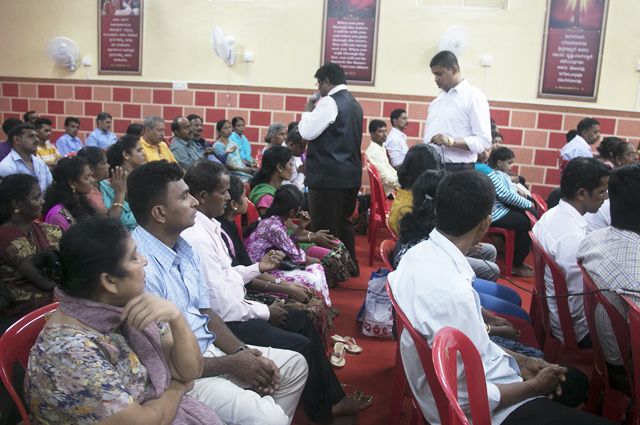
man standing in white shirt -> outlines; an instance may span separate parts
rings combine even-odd
[[[390,117],[391,128],[383,145],[388,154],[391,166],[392,166],[397,170],[403,162],[408,151],[407,136],[403,132],[408,126],[408,117],[406,111],[402,109],[396,109],[391,112]]]
[[[561,178],[561,186],[562,198],[558,205],[544,214],[532,229],[535,238],[563,272],[569,294],[583,292],[583,279],[577,263],[577,253],[579,245],[585,237],[587,224],[583,216],[586,212],[596,213],[607,196],[608,183],[611,168],[595,158],[575,158],[568,163]],[[578,345],[583,349],[592,346],[583,306],[583,296],[568,297],[569,308]],[[556,301],[551,297],[548,301],[551,332],[554,337],[564,342]],[[545,270],[546,295],[551,296],[555,295],[554,283],[548,266]]]
[[[467,80],[462,78],[458,61],[454,53],[447,51],[441,51],[433,57],[430,63],[431,72],[434,74],[436,83],[441,90],[436,99],[430,104],[425,128],[424,143],[431,143],[441,153],[446,171],[473,170],[478,154],[487,150],[491,147],[491,127],[489,107],[488,101],[482,92],[469,84]]]
[[[346,84],[346,76],[342,67],[333,63],[326,63],[314,74],[321,98],[314,97],[310,98],[298,126],[300,135],[309,142],[306,161],[306,183],[309,189],[309,212],[311,216],[311,231],[326,229],[335,237],[342,241],[354,260],[356,259],[354,228],[350,218],[355,208],[362,175],[361,147],[363,123],[363,114],[361,106],[348,90]]]
[[[576,370],[550,364],[541,359],[530,358],[501,348],[490,340],[482,316],[478,294],[472,288],[473,271],[463,255],[482,238],[491,223],[491,213],[495,196],[493,185],[488,177],[476,171],[462,171],[450,174],[440,182],[435,198],[436,224],[428,239],[412,247],[402,258],[396,271],[389,274],[389,282],[399,306],[413,326],[431,346],[436,333],[444,327],[451,326],[463,332],[477,349],[483,363],[491,421],[493,425],[569,423],[609,423],[602,419],[568,407],[578,405],[587,395],[586,375]],[[415,347],[407,332],[403,332],[400,338],[402,358],[408,381],[429,424],[441,424],[435,402]],[[469,398],[462,362],[458,359],[458,401],[464,412],[469,415]],[[558,402],[552,402],[549,398],[556,398]]]
[[[591,146],[597,143],[601,136],[600,131],[599,122],[592,118],[585,118],[578,123],[577,130],[578,134],[561,149],[561,155],[564,159],[569,160],[579,157],[593,157]]]

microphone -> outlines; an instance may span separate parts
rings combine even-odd
[[[315,102],[317,101],[321,98],[321,94],[319,92],[315,92],[317,93],[314,93],[311,99]]]

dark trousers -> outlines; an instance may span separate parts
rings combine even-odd
[[[491,227],[497,227],[511,229],[515,230],[516,234],[514,248],[513,267],[519,267],[523,265],[524,261],[531,249],[531,240],[528,233],[531,229],[530,220],[522,210],[514,209],[510,209],[503,217],[491,223]]]
[[[309,211],[311,219],[311,230],[314,232],[321,230],[329,230],[330,234],[342,241],[352,258],[356,260],[355,243],[355,234],[353,225],[351,221],[351,216],[355,210],[359,188],[343,189],[317,188],[309,188]]]
[[[568,366],[567,380],[561,384],[562,390],[562,395],[552,400],[545,398],[537,398],[526,403],[516,409],[503,421],[501,425],[564,425],[569,424],[592,425],[605,425],[614,423],[600,417],[575,409],[580,403],[586,402],[589,384],[588,378],[580,370]]]
[[[444,164],[444,168],[448,173],[463,171],[470,170],[474,170],[474,163],[446,163]]]
[[[307,361],[309,369],[307,381],[301,397],[302,405],[309,420],[324,423],[332,422],[332,406],[344,398],[345,394],[340,383],[337,378],[327,357],[318,334],[305,312],[284,307],[288,314],[282,328],[275,327],[263,320],[255,319],[244,322],[226,322],[227,325],[237,338],[248,344],[292,350],[303,355]]]

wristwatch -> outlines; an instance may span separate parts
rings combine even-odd
[[[250,349],[251,348],[247,345],[243,345],[241,346],[240,346],[236,352],[236,353],[240,353],[242,351]]]
[[[448,139],[448,147],[452,147],[454,144],[454,138],[453,138],[449,136]]]

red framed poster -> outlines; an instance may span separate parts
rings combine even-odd
[[[549,98],[562,98],[596,102],[597,95],[608,6],[608,0],[548,0],[540,78],[538,97]]]
[[[323,23],[322,51],[321,64],[329,62],[338,63],[344,70],[349,84],[374,85],[377,45],[377,35],[379,15],[379,0],[325,0]]]
[[[98,0],[99,8],[99,22],[98,26],[99,74],[118,74],[141,75],[143,4],[144,0]]]

